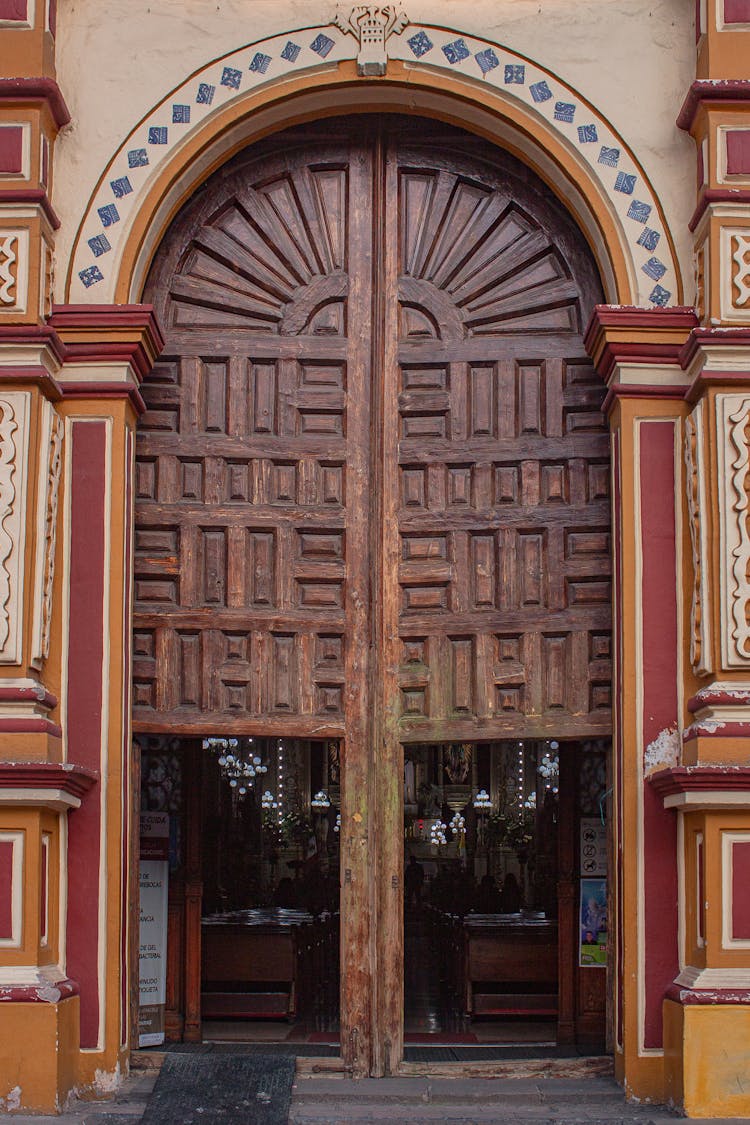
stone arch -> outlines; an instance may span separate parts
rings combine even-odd
[[[495,44],[447,29],[409,24],[388,40],[388,67],[383,77],[359,77],[356,64],[357,42],[334,24],[297,30],[255,43],[207,64],[176,89],[135,126],[103,172],[79,225],[65,288],[65,302],[90,304],[138,302],[152,256],[172,216],[202,181],[239,149],[284,126],[340,113],[395,112],[432,116],[473,131],[508,149],[531,167],[565,203],[583,231],[595,255],[608,302],[658,307],[682,303],[682,287],[672,239],[655,193],[632,152],[604,118],[571,87],[533,62]]]

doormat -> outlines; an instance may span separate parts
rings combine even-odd
[[[206,1053],[170,1053],[166,1055],[158,1078],[142,1119],[143,1125],[193,1125],[225,1122],[232,1125],[287,1125],[295,1067],[293,1055]]]

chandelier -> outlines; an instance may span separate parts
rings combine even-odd
[[[209,750],[217,756],[217,761],[223,778],[228,781],[230,787],[241,799],[246,795],[248,788],[252,788],[255,777],[267,773],[267,768],[258,755],[253,752],[253,738],[242,740],[235,738],[209,737],[202,740],[203,750]],[[242,747],[241,742],[247,744]]]
[[[537,768],[537,772],[543,778],[545,790],[550,791],[554,794],[558,794],[559,768],[559,756],[557,752],[560,744],[556,741],[551,741],[549,744],[550,749],[543,756]]]

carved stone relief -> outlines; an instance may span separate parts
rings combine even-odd
[[[733,270],[732,274],[733,294],[733,303],[736,308],[742,308],[750,304],[750,232],[745,233],[735,232],[731,238]]]
[[[711,671],[709,586],[705,579],[705,561],[707,557],[706,528],[705,524],[706,500],[703,447],[704,421],[703,417],[704,405],[701,400],[686,420],[685,444],[684,449],[688,502],[689,524],[692,548],[693,574],[690,657],[693,670],[698,674]]]
[[[16,276],[17,262],[18,240],[17,234],[13,233],[0,238],[0,303],[12,307],[16,302],[17,274]]]
[[[0,397],[0,663],[19,663],[22,655],[23,591],[23,576],[29,401],[31,396],[26,392],[10,392]]]
[[[34,620],[32,648],[32,662],[38,665],[48,657],[50,636],[59,486],[62,460],[63,423],[50,402],[44,404],[40,450],[37,526]]]
[[[721,319],[737,323],[747,323],[750,319],[750,228],[722,227],[720,234],[720,291]]]
[[[357,68],[360,76],[385,74],[387,65],[386,41],[392,34],[400,34],[409,22],[405,13],[395,5],[387,5],[382,7],[375,5],[357,5],[346,15],[339,8],[334,17],[334,23],[343,33],[352,35],[358,40],[360,47],[357,59]]]
[[[748,444],[748,426],[750,422],[750,395],[717,395],[717,443],[719,476],[721,614],[722,663],[729,668],[750,667],[750,582],[747,577],[750,560],[750,539],[748,482],[748,470],[750,463],[750,448]]]

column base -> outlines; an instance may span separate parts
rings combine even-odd
[[[666,999],[663,1006],[665,1057],[665,1097],[689,1118],[750,1118],[750,1085],[747,1081],[747,1061],[750,1056],[750,995],[745,1003],[707,1002],[707,998],[689,990],[680,990],[680,999]]]
[[[33,1000],[16,1002],[12,1000],[0,1003],[0,1113],[56,1114],[61,1112],[68,1096],[75,1085],[79,1038],[79,996],[73,995],[56,1002]]]

